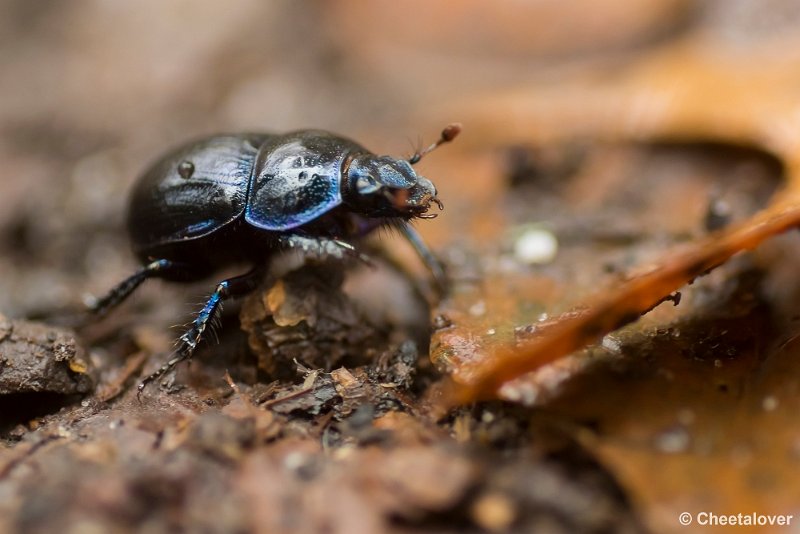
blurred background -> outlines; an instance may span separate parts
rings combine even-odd
[[[633,3],[622,0],[559,2],[463,2],[456,8],[449,2],[264,2],[241,0],[224,5],[211,1],[148,2],[133,4],[112,1],[36,2],[5,0],[0,3],[0,158],[0,238],[0,309],[12,314],[70,299],[84,291],[98,292],[109,286],[132,261],[119,237],[128,187],[142,169],[167,148],[194,136],[221,131],[280,131],[308,127],[329,129],[354,138],[378,153],[409,154],[423,140],[430,143],[447,122],[467,119],[468,109],[445,105],[457,99],[537,80],[554,81],[582,72],[607,73],[640,53],[698,28],[712,27],[739,40],[751,39],[753,33],[776,32],[798,17],[794,2],[647,0]],[[443,163],[448,156],[438,155],[422,165],[457,208],[460,168]],[[492,139],[482,138],[466,124],[463,137],[470,146],[492,148]],[[422,230],[437,233],[435,222]]]
[[[84,293],[100,294],[136,268],[122,228],[128,189],[141,170],[171,146],[207,133],[324,128],[352,138],[377,153],[407,156],[453,121],[463,122],[463,135],[421,162],[419,171],[436,183],[446,207],[440,218],[419,225],[420,232],[449,265],[461,284],[443,310],[459,321],[454,336],[436,338],[439,359],[466,360],[496,338],[524,337],[533,325],[636,268],[645,269],[671,246],[685,243],[761,209],[778,188],[800,145],[800,3],[795,0],[648,0],[356,1],[80,0],[76,2],[0,0],[0,312],[13,317],[80,302]],[[557,513],[587,517],[580,529],[646,527],[659,531],[680,531],[678,511],[793,513],[799,501],[793,474],[800,456],[796,338],[800,296],[795,257],[800,248],[796,231],[692,285],[679,308],[659,309],[634,327],[524,383],[508,396],[569,435],[621,483],[615,503],[642,523],[593,507],[598,495]],[[171,286],[152,284],[133,300],[148,310],[140,319],[162,326],[188,312],[183,293]],[[386,237],[395,253],[424,275],[404,245]],[[473,511],[472,522],[486,531],[502,525]],[[556,496],[565,485],[543,486]],[[581,474],[585,464],[569,464]]]
[[[541,86],[569,89],[577,77],[585,87],[607,83],[643,55],[700,34],[735,57],[767,41],[769,54],[785,53],[781,38],[794,35],[800,9],[793,1],[604,0],[600,1],[463,2],[456,8],[449,2],[264,2],[242,0],[223,6],[211,1],[125,3],[87,0],[69,4],[5,0],[0,3],[0,153],[3,163],[0,173],[0,309],[13,315],[74,299],[82,292],[100,293],[131,267],[121,229],[127,190],[139,172],[166,149],[195,136],[222,131],[281,131],[309,127],[328,129],[353,138],[376,152],[401,155],[434,138],[446,122],[467,122],[460,142],[422,163],[421,170],[435,180],[451,205],[448,216],[420,228],[435,246],[470,234],[486,240],[495,237],[488,208],[508,172],[508,162],[495,149],[533,146],[549,124],[528,124],[529,131],[510,140],[502,132],[520,130],[513,108],[491,108],[509,87],[527,90],[546,109],[550,104],[533,90]],[[578,94],[568,106],[554,102],[553,132],[591,120],[591,111],[582,111],[584,97]],[[495,117],[490,128],[468,123],[477,102],[483,101],[482,116]],[[469,151],[470,160],[452,158],[458,151]],[[539,153],[535,164],[553,164]]]

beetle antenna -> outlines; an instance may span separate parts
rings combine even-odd
[[[407,138],[408,146],[409,144],[410,148],[415,155],[417,153],[421,150],[422,144],[419,139],[415,142],[409,135]]]
[[[440,137],[437,141],[426,148],[424,150],[418,151],[407,160],[412,165],[413,165],[420,161],[423,157],[445,143],[451,142],[461,131],[462,127],[460,123],[452,123],[447,126],[443,130]]]

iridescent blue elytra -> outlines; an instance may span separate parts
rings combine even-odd
[[[147,278],[156,277],[179,282],[203,279],[218,269],[243,261],[252,267],[247,273],[220,282],[181,339],[177,353],[160,369],[145,379],[140,388],[190,356],[225,299],[251,291],[261,280],[273,254],[288,248],[318,256],[363,258],[352,243],[376,228],[388,225],[398,229],[407,238],[431,270],[439,286],[443,286],[444,276],[441,266],[409,224],[412,219],[434,217],[428,211],[432,203],[442,207],[432,182],[416,174],[411,165],[439,144],[452,140],[460,129],[453,124],[444,130],[439,141],[408,160],[376,155],[347,138],[320,130],[303,130],[280,135],[259,133],[210,136],[181,146],[154,163],[135,184],[130,197],[127,224],[132,246],[144,267],[90,305],[99,314],[119,304]]]
[[[244,220],[257,227],[268,230],[289,230],[316,218],[342,203],[341,182],[341,170],[347,157],[367,151],[353,142],[346,142],[341,138],[322,132],[311,135],[306,131],[273,138],[260,147],[251,184]]]

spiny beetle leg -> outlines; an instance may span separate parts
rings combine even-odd
[[[137,398],[139,397],[147,385],[167,373],[180,362],[191,358],[197,346],[204,337],[208,327],[221,312],[222,302],[227,299],[244,295],[254,290],[264,277],[266,270],[265,266],[261,265],[242,275],[224,280],[219,283],[198,314],[187,331],[178,340],[179,345],[171,358],[157,370],[143,379],[138,386]]]

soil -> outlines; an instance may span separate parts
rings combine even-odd
[[[709,271],[697,262],[691,284],[663,291],[631,312],[620,303],[610,306],[606,331],[587,302],[610,302],[625,282],[669,264],[670,251],[705,242],[758,214],[793,177],[792,130],[774,117],[790,116],[796,83],[772,83],[795,59],[800,14],[791,0],[647,1],[602,0],[584,8],[465,2],[457,9],[448,3],[284,3],[191,1],[119,3],[0,2],[0,392],[0,532],[678,532],[680,512],[792,514],[796,509],[798,367],[797,231],[782,235]],[[124,228],[127,193],[140,171],[168,148],[207,133],[324,128],[351,137],[376,152],[408,157],[452,120],[464,122],[462,136],[425,157],[416,168],[435,183],[446,207],[438,218],[415,225],[448,269],[449,289],[443,296],[403,238],[386,230],[356,244],[372,262],[282,257],[256,291],[226,306],[220,322],[192,359],[137,393],[137,384],[169,358],[179,334],[224,274],[190,285],[151,281],[105,318],[87,317],[84,295],[100,295],[137,269]],[[658,106],[659,90],[692,79],[705,90],[686,98],[694,121]],[[670,55],[701,57],[737,83],[705,84],[709,69],[693,70]],[[526,348],[562,335],[579,348],[548,358]],[[729,87],[744,88],[730,115],[707,112]],[[442,384],[475,387],[457,400],[441,401]]]

